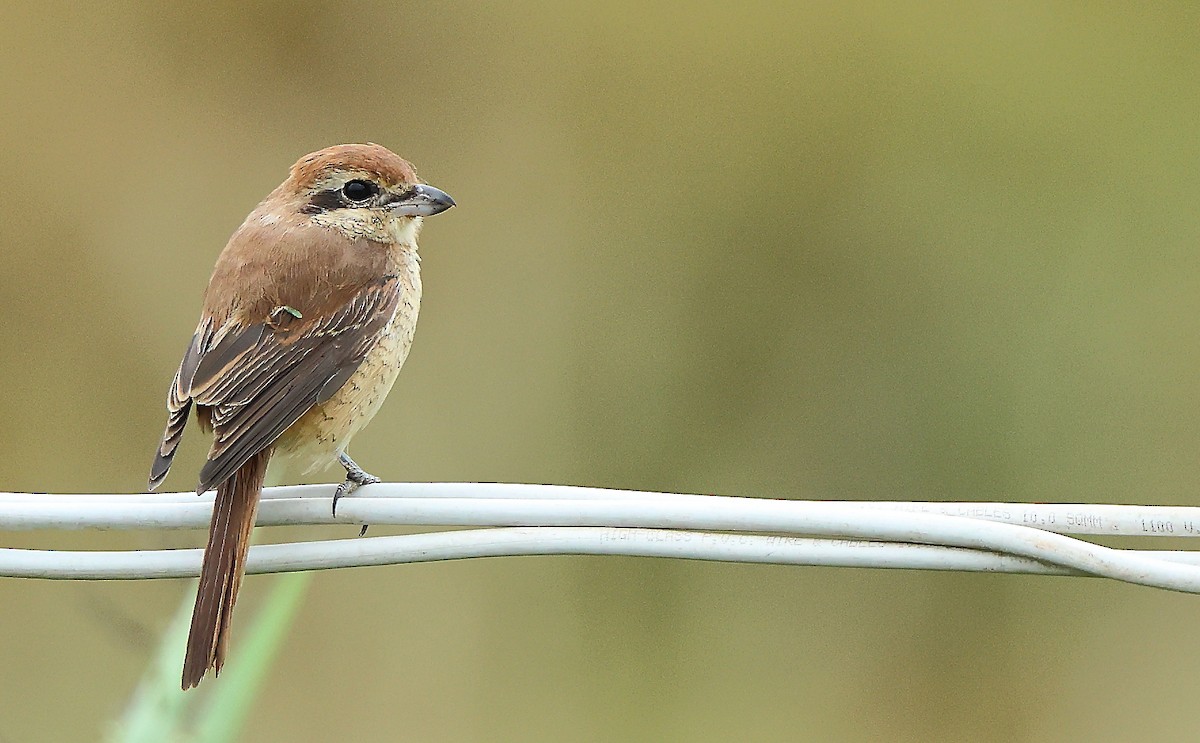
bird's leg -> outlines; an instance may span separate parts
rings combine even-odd
[[[363,485],[379,483],[381,479],[368,473],[353,461],[346,453],[339,453],[338,461],[346,470],[346,478],[337,488],[334,493],[332,507],[334,516],[336,516],[336,507],[339,499],[354,492],[359,486]]]

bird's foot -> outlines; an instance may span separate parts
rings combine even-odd
[[[338,500],[343,497],[349,495],[363,485],[380,483],[381,479],[365,471],[346,454],[339,454],[339,461],[346,470],[346,478],[336,489],[333,497],[332,508],[333,515],[336,516],[336,509]],[[362,533],[365,533],[365,528]]]

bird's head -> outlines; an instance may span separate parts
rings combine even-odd
[[[347,144],[329,147],[302,157],[291,169],[290,175],[274,196],[283,198],[315,224],[338,230],[350,238],[365,238],[376,242],[414,245],[422,218],[440,213],[456,204],[446,192],[420,182],[411,164],[384,147],[374,144]]]

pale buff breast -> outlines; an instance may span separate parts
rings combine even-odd
[[[370,422],[387,397],[408,354],[414,336],[421,296],[419,261],[414,249],[402,251],[396,266],[403,288],[396,312],[357,370],[329,400],[312,408],[285,431],[276,444],[276,451],[288,458],[288,472],[299,476],[310,473],[334,462],[347,447],[354,435]]]

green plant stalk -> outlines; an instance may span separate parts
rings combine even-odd
[[[260,607],[252,625],[248,628],[238,652],[224,668],[219,680],[210,681],[211,690],[196,724],[194,740],[198,743],[225,743],[235,740],[254,703],[271,666],[286,638],[311,580],[311,572],[281,574],[275,579],[270,593]]]
[[[236,739],[256,699],[257,695],[303,601],[311,576],[307,571],[278,576],[238,649],[225,666],[219,679],[211,679],[197,690],[181,692],[179,679],[195,596],[195,581],[185,594],[179,608],[165,632],[124,714],[108,739],[114,743],[158,743],[190,740],[199,743],[230,743]],[[268,477],[267,485],[279,484],[279,477],[272,473]],[[198,708],[200,712],[190,724],[190,712]]]
[[[159,743],[180,738],[177,732],[194,698],[183,694],[178,685],[193,604],[192,592],[188,592],[165,631],[123,715],[107,738],[114,743]]]

